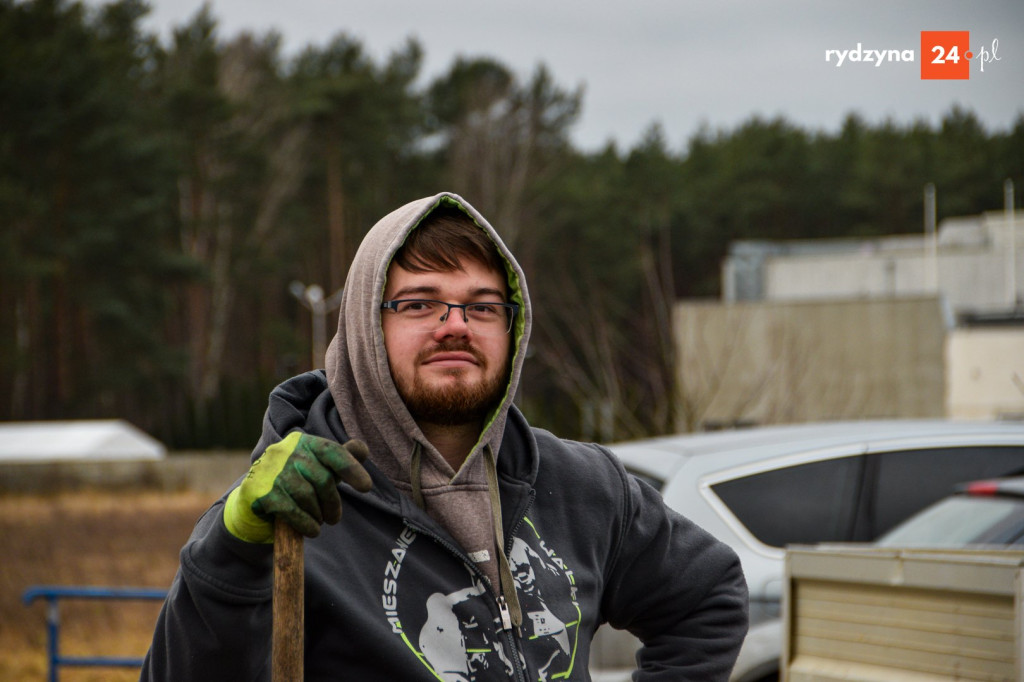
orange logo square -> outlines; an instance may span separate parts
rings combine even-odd
[[[969,45],[969,31],[921,31],[921,79],[969,79],[970,75],[969,67],[972,56]]]

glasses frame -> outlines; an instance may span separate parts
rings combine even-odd
[[[439,318],[438,325],[431,329],[421,331],[432,332],[441,328],[447,321],[453,308],[461,309],[463,320],[473,333],[487,335],[487,332],[482,332],[470,326],[467,308],[476,305],[489,305],[498,306],[506,309],[508,322],[507,326],[501,335],[506,335],[510,333],[520,308],[519,304],[491,301],[480,301],[461,304],[448,302],[435,299],[415,298],[407,298],[382,302],[380,310],[390,310],[397,314],[399,305],[403,303],[429,303],[447,306],[445,313]],[[499,334],[491,334],[497,336]]]

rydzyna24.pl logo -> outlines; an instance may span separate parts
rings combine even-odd
[[[980,73],[984,73],[986,64],[1001,61],[998,54],[999,42],[997,38],[972,50],[970,46],[970,31],[922,31],[920,35],[920,79],[925,80],[966,80],[970,78],[970,63],[976,61]],[[869,64],[879,68],[884,63],[918,61],[915,49],[866,49],[859,41],[854,49],[825,49],[825,61],[839,68],[848,63]]]

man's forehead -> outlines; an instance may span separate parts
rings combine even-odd
[[[486,265],[472,260],[462,262],[462,268],[454,270],[409,271],[393,261],[389,266],[384,291],[385,298],[394,298],[396,294],[441,294],[480,295],[495,294],[504,298],[507,286],[504,273],[497,272]]]

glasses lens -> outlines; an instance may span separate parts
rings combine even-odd
[[[506,305],[495,303],[475,303],[466,305],[464,309],[467,322],[472,332],[487,335],[500,335],[507,334],[511,325],[511,311]]]
[[[451,314],[458,315],[473,333],[484,335],[504,335],[510,331],[514,314],[514,307],[503,303],[482,302],[466,304],[450,304],[440,301],[424,299],[406,299],[394,301],[388,306],[403,322],[415,330],[430,332],[435,331],[447,323]]]

